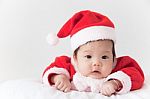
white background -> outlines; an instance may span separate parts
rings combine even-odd
[[[71,53],[70,46],[70,39],[68,38],[60,40],[60,42],[56,47],[52,47],[48,44],[46,40],[46,36],[50,33],[57,33],[63,24],[76,12],[87,9],[99,12],[107,16],[114,22],[116,29],[117,39],[116,50],[117,56],[128,55],[134,58],[140,64],[142,69],[144,70],[145,74],[150,74],[149,70],[150,70],[150,19],[150,0],[0,0],[0,80],[18,79],[25,78],[34,78],[41,79],[42,73],[45,68],[55,57],[60,55],[67,54],[67,55]]]

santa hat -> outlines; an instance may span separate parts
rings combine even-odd
[[[52,45],[54,45],[58,43],[58,39],[60,38],[64,38],[70,36],[71,42],[71,47],[73,52],[80,46],[84,44],[89,41],[97,40],[102,39],[109,39],[114,41],[114,42],[116,41],[115,36],[115,32],[114,25],[109,18],[99,13],[87,10],[83,11],[81,11],[72,16],[69,20],[65,23],[57,34],[57,36],[55,36],[52,34],[51,33],[48,37],[48,42]]]

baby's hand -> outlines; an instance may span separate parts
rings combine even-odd
[[[52,79],[54,83],[56,88],[60,90],[65,92],[69,92],[71,88],[71,84],[68,77],[66,75],[60,74],[58,75],[54,75],[52,78]]]
[[[118,87],[116,83],[112,80],[108,81],[107,81],[102,85],[100,93],[101,92],[103,95],[110,96],[115,93]]]

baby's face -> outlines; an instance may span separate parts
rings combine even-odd
[[[104,41],[99,41],[91,42],[81,46],[79,49],[76,57],[74,57],[76,65],[77,65],[77,68],[80,73],[85,76],[94,78],[98,79],[106,77],[111,73],[113,64],[113,55],[112,51],[113,45],[111,41],[107,40],[102,40]]]

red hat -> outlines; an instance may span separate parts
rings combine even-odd
[[[87,10],[83,11],[81,11],[72,16],[63,26],[60,30],[57,35],[58,38],[64,38],[70,36],[71,42],[72,51],[73,51],[79,47],[79,46],[84,44],[89,41],[97,40],[102,39],[109,39],[114,41],[115,43],[115,32],[114,25],[111,21],[110,19],[109,19],[105,16],[99,13]],[[57,43],[58,39],[55,37],[57,36],[49,35],[49,37],[47,38],[51,38],[48,40],[51,45],[53,45]]]

